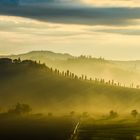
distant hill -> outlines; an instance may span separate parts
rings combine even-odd
[[[138,85],[140,84],[140,61],[119,61],[105,60],[100,58],[84,57],[86,56],[75,57],[68,54],[52,53],[54,52],[44,51],[35,51],[25,54],[17,55],[7,56],[14,59],[19,57],[24,60],[24,59],[28,59],[40,61],[41,63],[45,63],[50,67],[57,68],[62,71],[64,70],[66,71],[67,69],[75,73],[80,76],[83,74],[93,78],[97,77],[98,78],[105,78],[103,79],[108,80],[112,79],[128,86],[133,83],[133,84]]]
[[[16,55],[14,55],[8,56],[14,58],[21,57],[21,59],[25,59],[36,60],[41,60],[39,61],[44,62],[45,59],[47,62],[48,58],[50,60],[66,60],[70,58],[72,58],[74,57],[69,54],[66,54],[56,53],[49,51],[33,51],[31,52],[30,52],[26,54]]]
[[[49,111],[54,112],[68,112],[73,110],[80,111],[94,111],[101,112],[108,111],[112,109],[120,111],[129,111],[132,109],[138,109],[140,105],[140,89],[126,88],[122,87],[113,85],[103,82],[91,81],[86,78],[82,79],[73,74],[68,71],[64,73],[58,70],[54,70],[47,67],[43,64],[40,64],[34,61],[28,60],[21,61],[20,59],[16,60],[12,60],[7,58],[2,58],[4,59],[0,59],[0,98],[0,107],[8,107],[18,102],[30,104],[34,110],[41,112],[45,112]]]

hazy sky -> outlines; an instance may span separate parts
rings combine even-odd
[[[8,2],[3,4],[0,8],[0,54],[13,54],[22,53],[34,50],[50,50],[56,52],[70,53],[74,55],[79,55],[84,54],[91,55],[99,57],[100,56],[104,57],[108,59],[121,59],[125,60],[130,59],[140,59],[140,0],[20,0],[18,6],[9,6]],[[13,5],[14,5],[15,0],[13,0]],[[3,0],[0,0],[0,4]]]

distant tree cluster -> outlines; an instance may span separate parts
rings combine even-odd
[[[19,115],[28,114],[32,111],[31,107],[27,104],[25,104],[17,103],[14,107],[8,110],[8,114],[12,114]]]
[[[95,63],[96,61],[99,62],[105,62],[106,60],[106,62],[108,61],[103,58],[104,57],[98,57],[100,58],[93,57],[90,55],[81,55],[78,57],[69,58],[68,60],[73,61],[73,60],[76,61],[74,60],[80,61],[84,60],[85,61],[94,60]]]
[[[32,66],[37,67],[45,67],[45,64],[40,64],[39,62],[31,60],[21,60],[20,58],[16,59],[13,59],[13,60],[9,58],[0,58],[0,67],[3,66],[1,67],[7,66],[11,66],[15,65],[16,67],[16,65],[20,66],[18,65],[27,66],[34,67]]]
[[[113,119],[118,117],[119,115],[116,111],[112,110],[109,112],[109,118]],[[139,114],[139,112],[135,109],[131,111],[130,114],[133,118],[136,118]]]

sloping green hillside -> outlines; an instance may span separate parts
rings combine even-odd
[[[57,70],[53,70],[47,67],[43,64],[39,64],[33,61],[29,60],[22,61],[20,60],[16,60],[12,61],[11,59],[4,58],[6,59],[0,59],[0,106],[5,107],[9,106],[18,102],[28,103],[32,106],[34,110],[39,111],[43,111],[43,112],[47,111],[58,112],[68,112],[72,110],[81,111],[95,111],[100,112],[107,111],[113,109],[120,111],[128,111],[132,109],[138,109],[140,105],[140,89],[126,88],[109,84],[104,82],[91,81],[85,78],[80,78],[73,74],[68,71],[62,73]]]

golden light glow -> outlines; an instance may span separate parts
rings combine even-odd
[[[95,55],[95,53],[97,57],[102,56],[109,59],[118,59],[119,56],[121,59],[138,59],[140,54],[135,53],[140,51],[139,44],[140,25],[140,21],[133,21],[138,24],[126,26],[104,26],[106,25],[98,26],[81,25],[63,24],[59,24],[47,22],[43,22],[31,19],[11,16],[0,16],[0,36],[1,36],[0,40],[1,44],[0,51],[1,54],[13,54],[19,53],[28,52],[32,50],[38,50],[38,48],[41,50],[51,50],[57,52],[68,52],[74,55],[86,54]],[[125,52],[127,47],[127,55],[120,54],[120,50]],[[133,57],[131,58],[131,54]]]
[[[140,1],[138,0],[82,0],[84,3],[91,4],[94,6],[112,6],[119,7],[117,6],[128,7],[140,7]]]

